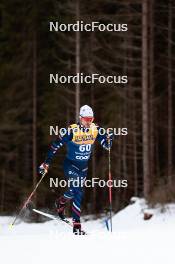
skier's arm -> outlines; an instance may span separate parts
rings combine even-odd
[[[49,164],[50,164],[52,160],[58,149],[62,147],[64,144],[65,143],[71,140],[72,138],[72,133],[69,133],[68,130],[64,136],[59,135],[59,136],[55,141],[51,143],[49,150],[48,150],[46,158],[44,163]]]
[[[101,145],[101,146],[107,150],[112,147],[113,133],[110,133],[100,134],[100,127],[98,127],[98,131],[97,140]]]
[[[49,166],[58,149],[62,147],[64,144],[65,143],[71,140],[73,136],[72,131],[71,133],[68,129],[64,135],[59,134],[58,138],[54,141],[51,144],[47,153],[45,161],[40,165],[39,169],[39,173],[44,174],[42,173],[47,173]]]

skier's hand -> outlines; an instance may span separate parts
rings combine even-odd
[[[107,135],[105,140],[102,145],[103,148],[107,150],[109,150],[112,146],[112,138]],[[104,140],[104,139],[103,138],[103,140]]]
[[[108,150],[112,147],[113,133],[114,132],[109,132],[111,131],[107,129],[107,141],[106,139],[107,143],[107,150]]]
[[[42,175],[47,173],[49,168],[49,165],[45,163],[42,163],[39,168],[39,173]]]
[[[112,146],[112,138],[109,136],[107,136],[107,150],[109,150]]]

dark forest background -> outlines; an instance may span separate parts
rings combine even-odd
[[[96,122],[105,127],[128,128],[128,136],[116,136],[111,152],[112,170],[112,179],[128,179],[128,188],[113,189],[113,210],[117,211],[129,202],[130,197],[135,196],[145,197],[150,203],[175,201],[175,157],[174,153],[175,141],[174,131],[175,125],[174,109],[175,105],[174,75],[175,57],[175,1],[166,0],[121,1],[103,0],[66,1],[48,0],[37,1],[28,0],[1,0],[0,7],[0,142],[1,155],[0,164],[0,214],[14,213],[31,191],[39,179],[37,168],[44,160],[48,146],[55,137],[49,136],[49,126],[66,127],[76,121],[76,113],[79,105],[88,104],[94,109]],[[128,85],[95,84],[81,85],[70,84],[62,85],[49,84],[49,73],[58,73],[67,75],[76,74],[76,72],[93,73],[99,73],[103,75],[128,75]],[[110,23],[128,23],[128,32],[49,32],[49,21],[58,21],[62,23],[75,23],[78,19],[85,22],[98,21],[105,24]],[[54,188],[49,188],[49,177],[55,177],[64,178],[62,168],[65,152],[65,147],[59,150],[47,175],[37,191],[36,200],[38,207],[52,207],[56,197],[62,193],[64,189]],[[86,189],[83,207],[83,213],[102,213],[108,206],[108,189],[100,188]],[[97,145],[89,165],[89,177],[108,178],[108,153]]]

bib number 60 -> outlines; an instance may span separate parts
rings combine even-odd
[[[86,144],[88,145],[80,145],[79,150],[82,152],[86,151],[90,151],[91,149],[91,144]]]

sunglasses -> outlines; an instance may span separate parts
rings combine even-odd
[[[92,117],[81,117],[81,120],[83,120],[87,122],[91,122],[95,119]]]

